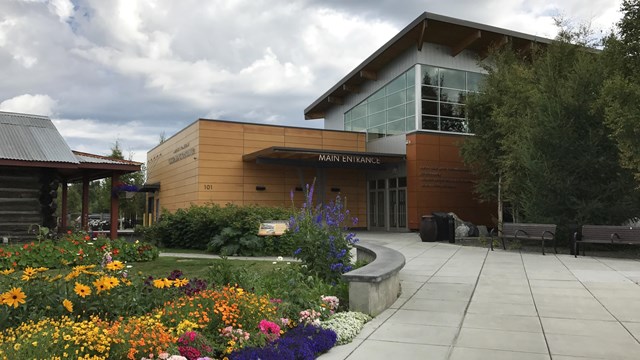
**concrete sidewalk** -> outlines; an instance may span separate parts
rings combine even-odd
[[[569,256],[496,250],[492,252],[484,248],[438,243],[421,243],[416,233],[361,233],[359,238],[396,249],[405,255],[407,264],[401,272],[403,294],[394,305],[369,323],[351,344],[336,347],[319,359],[326,360],[426,359],[430,360],[449,359],[514,359],[533,360],[640,359],[640,353],[640,271],[640,262],[636,260]]]

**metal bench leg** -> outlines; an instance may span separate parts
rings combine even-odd
[[[542,253],[544,256],[545,254],[546,256],[545,251],[544,241],[545,243],[544,239],[540,242],[542,242]]]
[[[574,257],[577,258],[578,253],[579,249],[578,242],[574,240],[573,246],[574,248]]]
[[[555,238],[554,239],[553,243],[554,245],[554,251],[556,255],[557,253],[557,242]]]
[[[501,240],[502,240],[503,250],[507,251],[506,250],[506,248],[504,236]]]

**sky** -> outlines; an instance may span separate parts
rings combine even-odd
[[[303,110],[424,11],[553,39],[557,32],[553,19],[560,16],[574,23],[589,24],[597,34],[610,32],[620,18],[620,0],[457,0],[453,1],[429,0],[178,0],[0,0],[0,110],[49,116],[73,150],[108,155],[117,141],[126,157],[144,163],[147,151],[159,143],[161,136],[168,137],[200,118],[322,128],[322,120],[304,120]]]

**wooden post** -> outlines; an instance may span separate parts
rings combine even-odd
[[[89,202],[89,180],[87,174],[83,174],[82,185],[82,199],[81,222],[81,226],[82,230],[87,231],[89,230],[88,222]]]
[[[114,172],[112,175],[111,201],[110,222],[110,237],[113,241],[117,238],[117,234],[119,218],[119,195],[116,187],[119,181],[119,174]]]
[[[67,230],[68,224],[68,184],[66,180],[66,179],[62,181],[61,210],[61,227],[60,232],[65,231]]]

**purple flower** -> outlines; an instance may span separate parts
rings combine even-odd
[[[295,250],[293,254],[296,255],[300,254],[300,253],[302,250],[303,249],[299,248]]]

